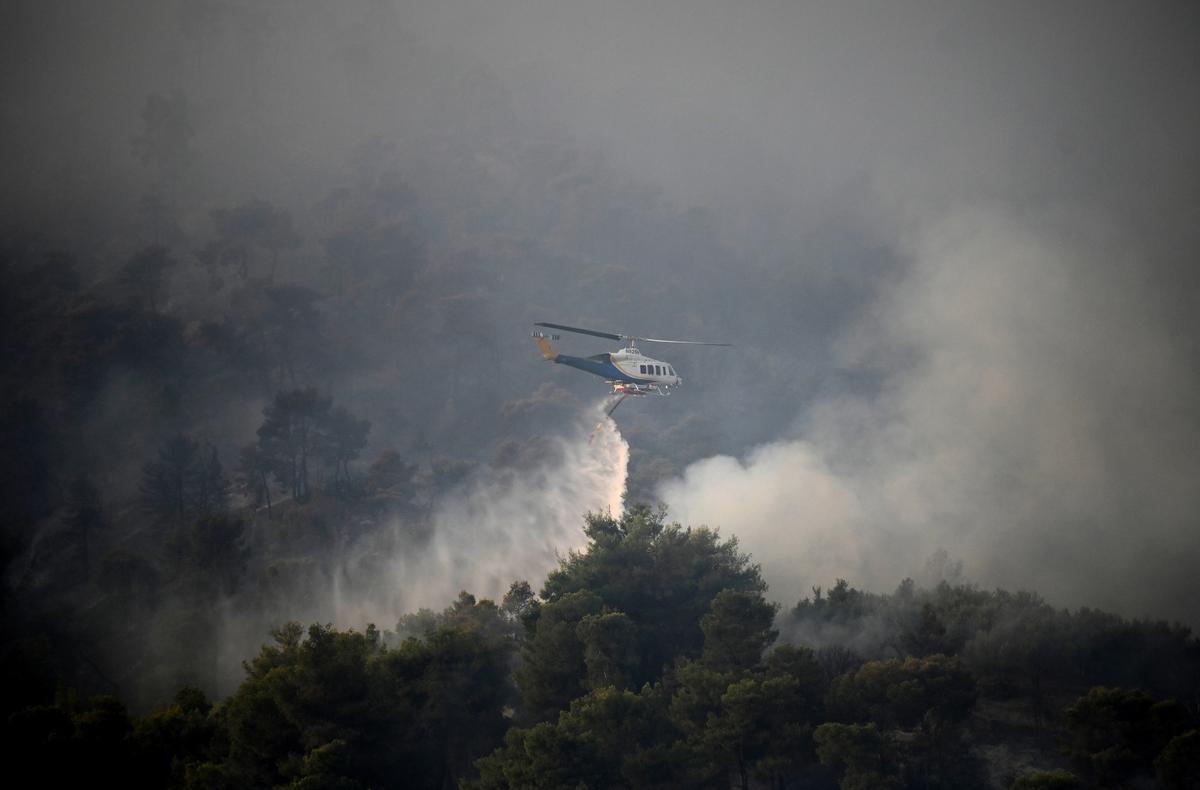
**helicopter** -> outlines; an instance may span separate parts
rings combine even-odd
[[[729,347],[733,344],[683,340],[670,340],[599,331],[546,322],[535,322],[535,326],[625,342],[625,347],[613,352],[580,357],[556,353],[549,341],[559,339],[559,335],[535,331],[533,335],[545,360],[566,365],[603,377],[612,388],[612,394],[620,397],[607,413],[611,414],[626,396],[643,396],[653,392],[663,396],[669,395],[672,389],[681,385],[683,380],[669,363],[642,355],[636,344],[641,342]]]

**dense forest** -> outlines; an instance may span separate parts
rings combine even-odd
[[[1200,778],[1200,643],[1183,627],[1124,619],[1091,610],[1057,611],[1036,596],[944,582],[927,590],[906,579],[892,595],[865,594],[841,580],[784,612],[764,598],[766,584],[735,542],[710,530],[683,528],[642,506],[621,516],[588,516],[588,547],[562,560],[536,594],[526,581],[514,581],[500,603],[463,592],[443,612],[424,610],[401,617],[392,629],[347,630],[288,622],[272,630],[272,641],[244,663],[245,679],[227,699],[213,702],[197,687],[181,687],[170,703],[138,716],[112,694],[82,698],[50,674],[44,639],[6,647],[5,715],[16,763],[55,784],[80,784],[100,776],[119,777],[126,786],[206,788],[287,786],[308,788],[405,787],[544,788],[611,787],[1046,788],[1156,786],[1192,789]],[[209,519],[195,529],[217,529]]]
[[[1155,32],[1112,57],[1113,11],[1012,26],[963,10],[893,19],[805,6],[802,21],[773,4],[747,3],[747,16],[570,10],[473,2],[202,0],[108,4],[15,0],[0,15],[0,572],[0,718],[14,772],[53,786],[381,788],[941,788],[1200,787],[1200,640],[1194,635],[1200,462],[1200,333],[1195,330],[1195,157],[1176,144],[1197,121],[1170,101],[1181,74],[1194,73],[1194,18],[1139,20]],[[668,398],[644,398],[605,418],[605,382],[543,361],[528,335],[535,320],[735,344],[663,351],[687,382]],[[1105,44],[1063,65],[1056,35]],[[1124,95],[1153,125],[1112,123]],[[613,349],[572,336],[570,354]],[[1042,83],[1061,78],[1070,101]]]

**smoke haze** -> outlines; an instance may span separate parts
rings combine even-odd
[[[620,513],[628,463],[628,445],[607,417],[589,439],[587,420],[602,417],[604,403],[587,412],[572,434],[539,443],[513,466],[487,468],[435,503],[431,533],[426,544],[415,547],[394,532],[404,528],[394,523],[391,535],[375,536],[369,544],[347,546],[347,558],[336,571],[331,592],[335,623],[345,627],[361,627],[370,622],[391,627],[399,614],[425,608],[439,611],[462,590],[499,601],[514,580],[527,580],[535,585],[570,551],[584,547],[583,513]]]
[[[799,373],[791,411],[776,407],[779,440],[695,463],[659,489],[674,519],[722,526],[764,563],[774,594],[786,602],[841,574],[887,590],[941,546],[965,560],[970,576],[985,583],[1036,588],[1061,605],[1090,603],[1135,615],[1161,614],[1195,623],[1193,569],[1200,558],[1200,351],[1195,320],[1200,222],[1200,110],[1192,97],[1200,73],[1195,8],[1169,3],[1136,10],[1118,3],[984,6],[955,3],[723,4],[552,4],[527,1],[489,13],[476,4],[436,13],[428,30],[544,82],[577,133],[664,185],[675,197],[718,207],[728,226],[769,231],[791,259],[799,292],[838,280],[864,301],[841,297],[823,375],[852,385],[808,387]],[[731,291],[726,310],[760,343],[805,343]],[[826,253],[827,238],[841,234],[884,250],[882,268],[860,254]],[[724,401],[732,422],[742,410]]]
[[[1137,266],[1100,266],[1095,262],[1119,249],[1103,229],[1090,228],[1104,248],[1062,241],[1087,237],[1078,227],[1031,227],[992,207],[955,211],[914,236],[910,251],[915,266],[839,344],[843,364],[883,370],[882,385],[873,396],[822,398],[807,411],[795,438],[751,451],[743,463],[723,456],[698,462],[661,488],[661,497],[680,520],[721,525],[762,561],[772,592],[787,603],[839,575],[886,590],[920,567],[921,560],[940,547],[965,560],[968,577],[987,583],[1039,590],[1061,604],[1094,604],[1138,615],[1158,611],[1189,621],[1200,495],[1194,394],[1200,382],[1154,306]]]
[[[140,507],[141,474],[171,436],[191,435],[233,470],[278,392],[311,386],[372,426],[346,472],[362,498],[286,504],[271,518],[236,504],[257,555],[222,611],[221,660],[229,683],[270,626],[291,618],[390,627],[408,610],[445,607],[461,589],[496,598],[518,577],[537,586],[558,555],[581,545],[583,512],[658,499],[674,521],[718,527],[762,563],[773,597],[787,604],[840,576],[861,587],[888,591],[942,548],[978,583],[1036,589],[1052,603],[1198,622],[1200,545],[1200,6],[1186,2],[811,2],[687,0],[445,0],[95,2],[14,0],[0,7],[0,336],[4,342],[0,434],[12,475],[4,483],[5,554],[18,611],[81,612],[77,635],[161,605],[158,621],[200,622],[209,609],[173,589],[168,530]],[[527,335],[534,320],[734,344],[734,349],[657,348],[686,382],[671,398],[630,399],[588,446],[599,379],[543,362]],[[63,546],[70,481],[82,474],[94,483],[109,519],[75,563]],[[100,588],[102,557],[131,562],[168,592]],[[390,451],[408,476],[367,484],[373,464]],[[564,336],[562,352],[583,355],[614,349],[594,338]],[[129,267],[152,244],[170,251],[160,269]],[[439,489],[437,465],[474,472]],[[176,641],[167,629],[147,627],[146,646]],[[242,236],[232,218],[276,224]],[[138,663],[112,648],[111,674]],[[241,250],[241,268],[219,262],[226,249]]]

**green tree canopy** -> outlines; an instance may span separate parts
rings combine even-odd
[[[1138,773],[1149,773],[1152,762],[1174,736],[1186,731],[1189,718],[1185,709],[1173,700],[1157,700],[1145,691],[1095,686],[1065,710],[1065,716],[1068,738],[1065,748],[1067,754],[1097,782],[1106,786],[1118,785]]]
[[[268,517],[273,518],[270,485],[271,466],[265,454],[256,442],[242,447],[239,456],[239,461],[234,478],[237,489],[253,506],[259,507],[265,502],[268,509]]]
[[[758,663],[767,646],[773,642],[779,633],[772,628],[777,607],[766,602],[761,593],[726,589],[718,593],[711,602],[711,610],[701,618],[700,624],[704,637],[702,660],[708,665],[721,670],[743,667],[753,667]]]
[[[619,612],[609,612],[602,614],[584,615],[576,628],[577,635],[583,646],[584,663],[587,669],[585,687],[592,690],[611,686],[619,689],[628,688],[632,675],[637,669],[639,663],[636,626],[628,616]]]
[[[826,723],[816,728],[814,735],[817,753],[822,763],[834,769],[840,776],[839,785],[842,790],[898,790],[903,786],[896,776],[894,746],[889,737],[880,731],[875,724],[856,724]]]
[[[279,393],[263,410],[264,421],[257,431],[262,454],[276,479],[289,490],[296,502],[306,502],[310,496],[309,477],[309,459],[313,457],[320,442],[320,433],[331,408],[331,399],[320,395],[314,387]]]
[[[333,487],[340,493],[347,493],[350,486],[350,463],[355,460],[366,445],[371,425],[368,420],[356,418],[343,407],[339,406],[332,409],[326,417],[317,450],[323,459],[334,471]]]
[[[924,722],[961,722],[974,707],[977,693],[974,679],[962,666],[958,659],[939,655],[923,659],[891,660],[868,662],[856,670],[835,680],[829,694],[830,715],[843,721],[860,722],[870,721],[884,728],[898,727],[907,728],[919,726]]]
[[[389,650],[373,626],[361,633],[314,625],[306,631],[293,622],[274,631],[274,642],[245,664],[248,678],[222,708],[229,739],[228,752],[206,771],[236,786],[351,787],[396,786],[442,788],[469,773],[473,761],[498,746],[508,723],[503,713],[511,701],[509,670],[513,649],[510,626],[497,605],[465,594],[422,633]]]
[[[167,440],[160,446],[157,459],[144,464],[140,489],[141,499],[147,510],[178,525],[193,517],[223,512],[227,508],[229,487],[215,448],[201,443],[183,434],[179,434]]]
[[[1161,784],[1171,790],[1200,790],[1200,729],[1192,729],[1171,739],[1155,761],[1156,774]]]
[[[723,589],[760,596],[766,586],[757,567],[738,548],[736,538],[722,541],[716,532],[705,528],[692,529],[664,523],[665,514],[653,512],[643,506],[634,506],[618,519],[607,515],[588,515],[585,531],[590,541],[586,551],[571,553],[547,579],[541,596],[549,605],[571,594],[586,592],[597,597],[603,608],[628,615],[636,626],[639,666],[631,678],[633,688],[658,678],[677,657],[699,657],[705,639],[700,620],[709,613],[712,602]]]
[[[673,759],[669,745],[673,732],[660,697],[653,693],[639,693],[607,687],[595,690],[577,700],[553,722],[542,722],[528,729],[514,728],[507,733],[504,747],[477,762],[480,778],[473,786],[482,790],[518,789],[617,788],[623,787],[666,788],[683,786],[684,766]]]

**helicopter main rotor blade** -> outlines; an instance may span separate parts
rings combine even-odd
[[[711,346],[732,347],[731,343],[705,342],[701,341],[679,340],[660,339],[650,338],[635,338],[640,341],[670,344],[685,344]]]
[[[535,326],[557,329],[582,334],[610,339],[618,341],[628,339],[627,336],[614,333],[596,331],[552,323],[540,322],[535,322]]]
[[[733,344],[724,343],[684,340],[677,340],[650,338],[597,331],[553,323],[543,322],[535,322],[535,326],[557,329],[592,336],[621,341],[641,341],[668,344],[683,344],[729,347]]]

